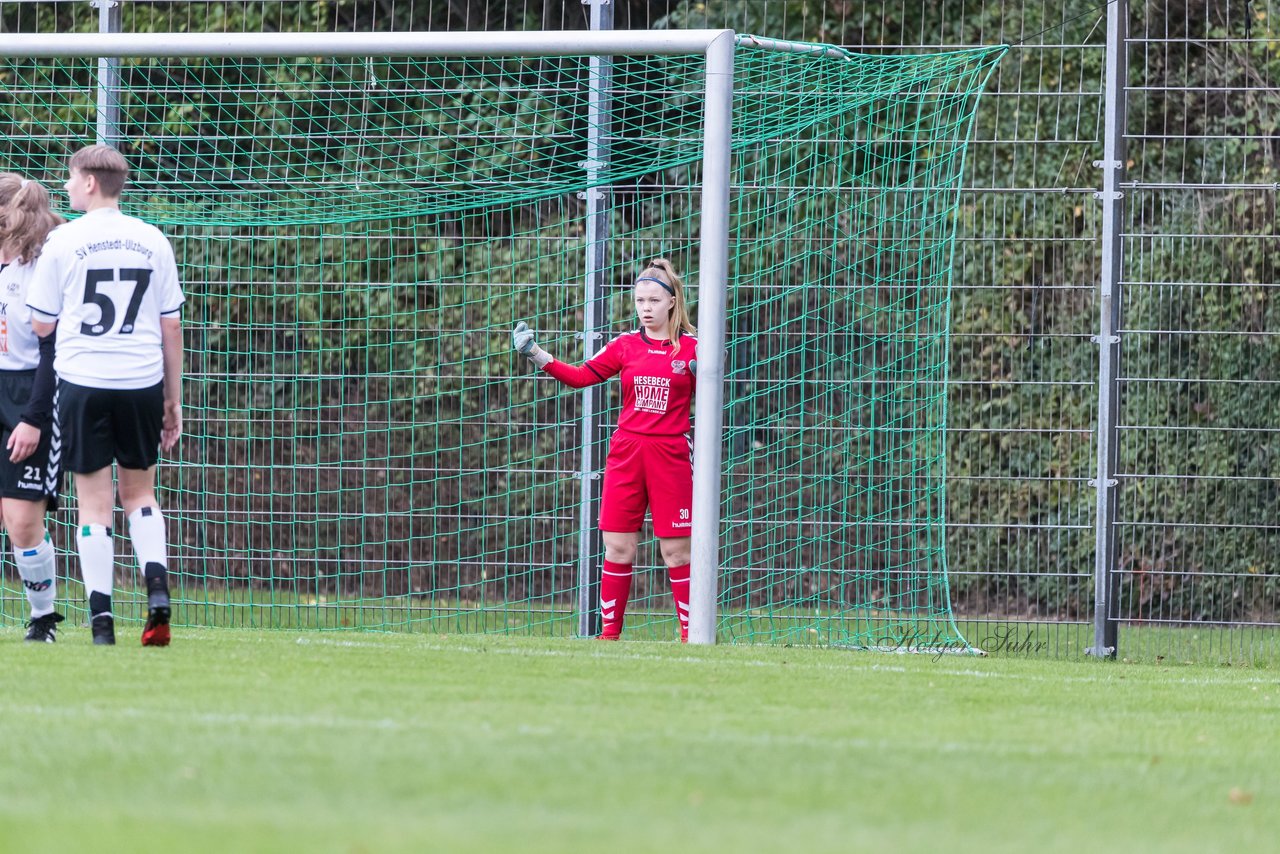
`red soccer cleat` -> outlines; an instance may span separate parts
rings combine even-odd
[[[163,623],[154,622],[150,617],[142,634],[141,642],[143,646],[167,646],[170,642],[170,628],[167,621]]]
[[[141,637],[141,646],[167,646],[170,642],[170,609],[166,607],[156,607],[151,609]]]
[[[170,627],[171,605],[167,582],[167,571],[162,564],[151,562],[144,567],[148,591],[148,617],[141,638],[142,646],[167,646],[170,642]]]

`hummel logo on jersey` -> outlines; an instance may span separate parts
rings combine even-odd
[[[633,381],[635,394],[635,408],[639,410],[665,414],[668,408],[670,379],[663,377],[636,376]]]

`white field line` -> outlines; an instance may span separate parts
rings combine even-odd
[[[937,667],[916,669],[879,663],[870,659],[883,657],[883,653],[865,652],[866,658],[860,661],[854,658],[862,653],[848,652],[838,661],[825,662],[770,659],[735,658],[731,660],[705,658],[688,655],[675,656],[640,652],[621,652],[614,643],[605,648],[563,649],[527,647],[511,648],[465,644],[442,644],[417,640],[414,647],[437,652],[454,652],[554,658],[592,658],[604,660],[626,660],[776,668],[801,668],[836,672],[865,671],[887,672],[931,677],[941,675],[959,678],[990,679],[1036,682],[1099,684],[1123,681],[1127,684],[1154,684],[1139,681],[1138,675],[1148,668],[1144,664],[1134,668],[1102,662],[1095,663],[1098,668],[1123,668],[1113,672],[1090,675],[1055,675],[1049,676],[960,668]],[[1280,674],[1270,677],[1231,678],[1185,677],[1153,683],[1208,686],[1255,685],[1280,686]],[[384,643],[303,637],[296,640],[297,645],[311,645],[386,648]],[[842,651],[831,651],[831,657],[842,656]],[[595,642],[585,640],[580,642],[585,648]]]
[[[612,661],[619,660],[771,668],[782,667],[844,673],[870,671],[908,676],[947,676],[955,678],[1086,684],[1107,684],[1123,681],[1127,684],[1154,684],[1198,686],[1223,686],[1262,685],[1280,688],[1280,672],[1273,676],[1238,677],[1188,676],[1156,682],[1142,681],[1141,675],[1152,668],[1147,665],[1129,666],[1098,661],[1090,664],[1105,672],[1094,674],[1057,674],[1048,676],[992,670],[938,666],[915,669],[886,663],[887,653],[864,650],[830,650],[831,661],[808,661],[742,658],[728,660],[686,655],[677,656],[635,651],[622,652],[615,643],[606,648],[595,648],[592,641],[575,641],[583,647],[569,650],[555,648],[480,646],[473,644],[443,644],[422,640],[417,636],[388,633],[368,640],[326,637],[300,637],[295,640],[296,645],[344,648],[384,649],[389,645],[417,648],[435,652],[452,652],[554,658],[589,658]],[[175,637],[175,644],[216,640],[218,630],[200,629]],[[264,633],[263,642],[279,637],[273,630]],[[995,668],[1002,659],[985,658]],[[920,657],[932,661],[933,654],[921,653]],[[945,656],[947,663],[954,662],[954,656]]]
[[[1026,756],[1060,755],[1064,749],[1037,744],[1014,744],[981,740],[910,744],[874,737],[767,733],[709,730],[696,733],[700,743],[710,741],[749,747],[800,748],[827,751],[837,748],[855,750],[917,749],[931,753]],[[435,721],[349,718],[344,716],[229,713],[201,713],[184,716],[184,722],[229,729],[238,733],[249,727],[260,729],[280,728],[294,731],[309,729],[396,733],[447,733],[458,729],[454,719]],[[154,721],[156,710],[127,706],[51,706],[35,704],[0,703],[0,714],[39,717],[46,720],[69,719],[103,721]],[[526,725],[502,729],[502,734],[563,740],[564,732],[555,728]],[[473,721],[467,724],[467,729],[498,732],[487,721]]]

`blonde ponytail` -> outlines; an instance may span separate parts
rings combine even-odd
[[[31,263],[39,256],[49,232],[65,221],[61,216],[50,210],[48,191],[38,182],[26,179],[15,173],[5,172],[0,174],[0,249],[19,263]]]

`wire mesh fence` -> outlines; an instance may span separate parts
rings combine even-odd
[[[965,637],[994,654],[1080,655],[1093,639],[1098,405],[1098,284],[1103,236],[1100,201],[1107,4],[1091,0],[1019,3],[1002,0],[798,2],[791,0],[684,2],[617,2],[616,29],[715,27],[841,45],[857,51],[902,53],[1001,43],[1012,45],[979,108],[960,201],[952,309],[947,452],[947,548],[953,606]],[[1125,196],[1123,225],[1115,525],[1117,594],[1106,616],[1119,622],[1121,657],[1242,661],[1274,661],[1280,620],[1276,453],[1275,218],[1278,94],[1272,2],[1190,0],[1179,4],[1133,2],[1129,11]],[[591,7],[577,0],[506,2],[479,0],[300,3],[283,0],[122,3],[118,25],[125,32],[322,32],[586,28]],[[8,32],[95,31],[102,11],[87,1],[0,3],[0,22]]]
[[[1126,623],[1127,647],[1174,659],[1184,655],[1189,638],[1199,656],[1248,657],[1273,646],[1280,607],[1280,565],[1277,561],[1277,399],[1275,175],[1277,90],[1272,3],[1240,2],[1169,4],[1134,4],[1129,43],[1127,211],[1124,226],[1121,398],[1117,430],[1120,454],[1116,528],[1119,593],[1113,615]]]

